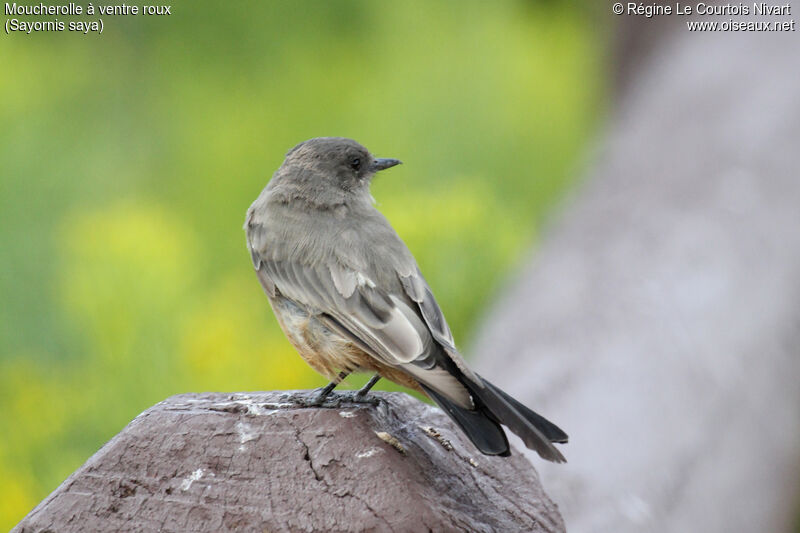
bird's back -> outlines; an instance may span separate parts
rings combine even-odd
[[[311,206],[301,198],[291,198],[265,190],[248,211],[245,228],[250,249],[265,259],[278,260],[288,260],[313,267],[335,263],[345,268],[359,273],[386,292],[408,301],[400,282],[400,276],[408,276],[417,271],[416,261],[407,247],[384,216],[371,204],[364,202],[353,202],[332,207]],[[387,258],[394,269],[377,268],[377,264],[386,264]],[[305,203],[302,209],[297,209],[297,203]]]

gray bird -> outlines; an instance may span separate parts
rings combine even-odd
[[[361,397],[382,377],[426,394],[448,414],[483,454],[509,456],[509,445],[501,424],[506,425],[543,458],[557,463],[566,461],[552,443],[567,443],[568,437],[562,430],[472,371],[458,352],[446,320],[412,254],[375,205],[368,188],[375,173],[402,163],[398,160],[374,158],[368,150],[353,140],[333,137],[310,139],[292,148],[263,191],[248,210],[244,228],[255,271],[283,331],[305,361],[332,382],[319,393],[319,402],[352,371],[375,372],[373,379],[358,393]]]

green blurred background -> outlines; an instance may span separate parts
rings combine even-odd
[[[377,179],[372,188],[379,205],[417,257],[446,314],[459,344],[469,353],[470,332],[497,288],[534,242],[540,221],[576,176],[605,98],[605,38],[589,13],[568,2],[414,2],[321,1],[315,2],[185,2],[173,5],[170,17],[106,17],[104,34],[3,34],[0,50],[0,254],[0,530],[11,527],[138,413],[168,396],[186,391],[236,391],[318,387],[325,381],[303,364],[281,333],[253,273],[241,229],[245,212],[293,144],[314,136],[352,136],[379,156],[401,158],[406,164]],[[350,387],[364,383],[364,377],[348,379]]]

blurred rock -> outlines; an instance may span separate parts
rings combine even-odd
[[[374,403],[350,403],[348,395],[334,393],[322,407],[303,407],[312,393],[305,391],[228,394],[188,394],[171,397],[140,415],[72,475],[17,526],[13,532],[156,531],[511,531],[564,532],[564,526],[557,509],[544,493],[535,470],[522,455],[489,458],[478,454],[441,411],[400,393],[370,393]]]
[[[792,531],[800,483],[800,97],[800,48],[797,33],[715,32],[693,33],[675,24],[634,72],[615,112],[589,179],[560,215],[531,262],[496,305],[476,343],[477,367],[486,377],[561,426],[570,436],[567,467],[536,463],[571,532],[607,531],[710,532]],[[640,31],[647,32],[647,21],[639,18]]]

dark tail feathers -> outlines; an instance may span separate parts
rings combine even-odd
[[[501,426],[496,421],[481,410],[467,410],[457,405],[450,400],[424,385],[420,383],[426,394],[439,405],[462,430],[476,447],[485,455],[494,455],[509,456],[510,452],[506,435]]]
[[[526,419],[536,427],[550,442],[557,443],[568,443],[568,435],[556,425],[519,402],[499,388],[486,380],[482,376],[483,383],[513,407]]]
[[[485,387],[474,386],[470,387],[471,391],[500,422],[505,425],[521,438],[528,448],[534,450],[543,458],[550,461],[559,463],[566,462],[564,456],[555,448],[551,442],[566,442],[568,437],[561,429],[526,407],[489,382],[481,378]]]
[[[507,456],[510,452],[507,439],[500,423],[505,425],[521,438],[528,448],[534,450],[544,459],[559,463],[566,462],[565,458],[551,443],[567,443],[568,435],[554,424],[525,406],[491,383],[481,378],[485,387],[469,384],[470,391],[477,400],[476,410],[468,410],[456,405],[445,397],[422,385],[425,391],[457,424],[480,451],[485,454]]]

